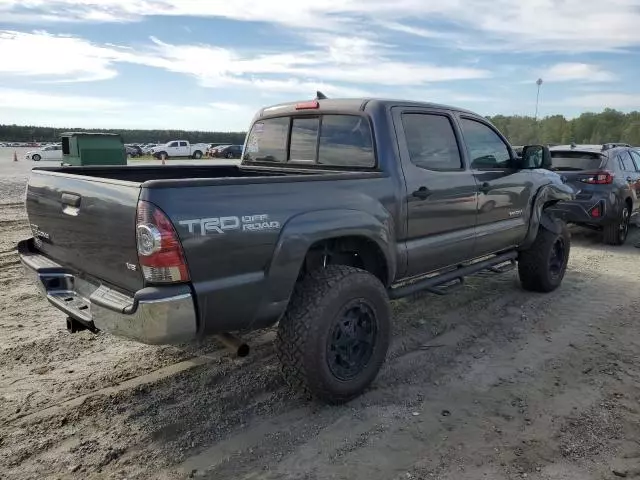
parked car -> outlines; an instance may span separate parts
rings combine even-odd
[[[181,343],[214,334],[246,355],[247,347],[229,332],[255,330],[278,323],[276,350],[287,381],[329,403],[342,403],[364,392],[384,362],[391,335],[391,300],[423,290],[438,294],[450,293],[469,275],[484,270],[500,273],[517,265],[523,289],[547,293],[561,286],[569,256],[570,238],[565,224],[553,215],[558,203],[573,198],[573,189],[563,183],[559,174],[544,169],[552,162],[547,146],[526,146],[520,160],[502,134],[483,117],[461,109],[425,103],[379,100],[324,100],[284,104],[259,111],[250,126],[242,165],[208,165],[140,166],[133,170],[114,167],[34,168],[26,191],[26,209],[34,236],[18,244],[20,258],[52,303],[68,316],[68,330],[101,330],[151,344]],[[495,209],[482,210],[498,194]]]
[[[223,146],[218,148],[213,151],[212,157],[217,158],[237,159],[241,158],[243,147],[242,145],[231,145],[227,146]]]
[[[209,148],[207,154],[208,152],[208,156],[213,158],[215,157],[218,150],[224,148],[228,147],[231,145],[223,144],[212,144]]]
[[[160,159],[177,158],[192,158],[199,159],[203,157],[207,147],[207,145],[202,143],[196,144],[191,144],[185,140],[176,140],[155,147],[151,150],[151,154],[155,157]]]
[[[44,147],[37,150],[29,151],[25,154],[25,159],[35,161],[45,160],[49,160],[62,161],[63,156],[62,153],[62,146],[59,144],[55,144]]]
[[[144,155],[150,155],[153,148],[157,146],[157,144],[147,144],[142,147],[143,156]]]
[[[640,209],[640,152],[626,144],[608,143],[603,145],[575,145],[556,146],[551,148],[552,170],[561,173],[568,183],[576,189],[576,199],[562,204],[562,216],[568,222],[602,230],[604,242],[611,245],[623,245],[628,237],[631,217],[637,215]]]
[[[141,146],[137,144],[130,144],[126,145],[128,146],[135,150],[136,154],[134,156],[138,157],[144,155],[143,150]]]
[[[128,157],[133,158],[139,157],[141,155],[139,150],[133,146],[129,145],[125,145],[125,150]]]

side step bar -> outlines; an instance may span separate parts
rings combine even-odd
[[[389,296],[392,300],[411,295],[420,291],[425,290],[438,295],[445,295],[449,287],[461,287],[464,283],[464,277],[468,276],[483,270],[490,270],[496,273],[501,273],[511,268],[495,268],[508,262],[513,265],[518,256],[518,251],[512,251],[475,263],[467,265],[462,265],[454,269],[435,276],[420,280],[414,282],[404,286],[388,289]]]

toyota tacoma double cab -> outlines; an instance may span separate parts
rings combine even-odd
[[[322,99],[277,105],[260,110],[251,123],[239,165],[36,167],[31,173],[26,194],[26,206],[33,237],[18,244],[20,258],[50,302],[68,316],[68,330],[99,330],[150,344],[174,344],[216,335],[244,355],[247,351],[237,334],[277,325],[276,350],[287,382],[330,404],[345,402],[364,392],[384,363],[391,333],[390,301],[423,290],[438,294],[452,293],[465,277],[486,269],[499,273],[517,265],[523,289],[548,293],[561,285],[569,257],[570,238],[565,224],[553,214],[557,204],[573,198],[573,189],[550,169],[550,150],[543,146],[526,146],[518,157],[502,134],[483,117],[468,111],[436,104],[374,99]]]

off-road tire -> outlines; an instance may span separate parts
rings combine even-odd
[[[603,229],[603,240],[605,244],[618,246],[625,244],[628,235],[630,224],[630,210],[626,202],[618,218],[612,223],[605,225]]]
[[[361,394],[374,379],[385,360],[390,338],[390,309],[388,295],[382,283],[373,275],[363,270],[343,265],[331,265],[306,274],[296,285],[287,310],[279,324],[276,347],[284,378],[291,387],[327,403],[338,404],[346,402]],[[330,365],[328,350],[329,340],[345,309],[359,300],[374,313],[376,327],[371,356],[354,377],[344,381],[334,374]]]
[[[559,220],[555,220],[562,230],[559,234],[553,233],[540,225],[537,236],[533,244],[527,250],[520,252],[518,260],[518,268],[521,284],[524,290],[547,293],[553,291],[559,287],[565,275],[570,251],[570,236],[569,231],[565,223]],[[550,266],[557,242],[562,242],[564,251],[562,263],[557,272]]]
[[[194,152],[193,157],[195,159],[201,159],[203,155],[201,151],[198,150]]]

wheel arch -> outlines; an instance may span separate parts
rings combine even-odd
[[[559,233],[561,227],[556,223],[553,207],[559,202],[573,199],[574,195],[570,187],[564,185],[552,184],[548,184],[539,188],[535,195],[532,199],[530,207],[529,225],[526,237],[520,246],[519,250],[525,250],[533,244],[537,236],[539,228],[542,227],[555,233]]]
[[[268,294],[272,301],[288,300],[298,279],[319,251],[325,251],[343,253],[357,253],[363,262],[361,266],[375,275],[387,286],[393,281],[396,273],[396,255],[395,230],[391,217],[380,218],[361,210],[326,210],[306,213],[293,218],[284,226],[274,251],[267,273]]]

